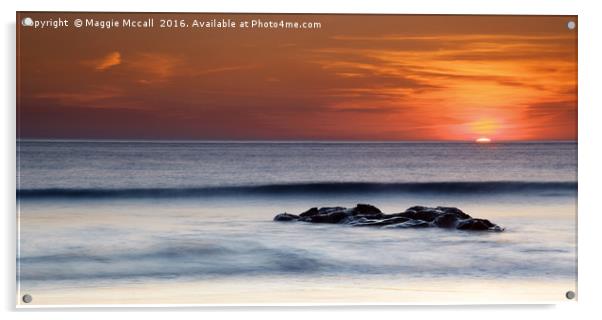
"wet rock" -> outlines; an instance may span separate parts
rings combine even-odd
[[[459,209],[455,207],[436,207],[436,210],[442,211],[447,214],[451,214],[455,215],[458,219],[468,219],[472,218],[470,216]]]
[[[436,217],[432,222],[433,226],[444,228],[456,228],[459,221],[459,220],[458,216],[452,213],[445,213]]]
[[[462,230],[488,230],[496,226],[488,220],[484,219],[465,219],[467,220],[460,221],[458,224],[457,229]]]
[[[384,228],[424,228],[432,226],[427,222],[422,220],[416,220],[410,219],[406,221],[401,223],[400,223],[385,225]]]
[[[403,212],[391,214],[386,214],[376,207],[368,204],[358,204],[355,208],[333,207],[312,208],[298,215],[286,213],[282,213],[274,217],[274,221],[301,221],[315,223],[345,224],[358,227],[362,226],[394,228],[414,228],[435,227],[474,231],[502,231],[505,229],[485,219],[473,218],[459,209],[454,207],[436,207],[414,206],[409,208]]]
[[[273,220],[276,221],[295,221],[299,219],[299,216],[291,214],[286,213],[282,213],[277,215],[276,215]]]
[[[320,214],[319,213],[319,211],[317,207],[313,207],[315,208],[310,208],[310,209],[300,214],[299,217],[309,217]]]
[[[341,207],[323,207],[317,210],[320,215],[329,214],[334,212],[338,212],[347,210],[347,208]]]
[[[402,223],[407,221],[411,219],[409,219],[404,217],[393,217],[379,220],[377,219],[370,219],[362,217],[361,218],[353,220],[348,223],[349,224],[353,226],[381,226],[394,224],[398,223]]]
[[[377,215],[382,214],[381,210],[374,206],[367,204],[357,204],[355,208],[352,209],[353,213],[353,215]]]
[[[317,223],[339,223],[348,216],[345,210],[332,210],[326,212],[310,216],[302,217],[301,216],[300,221],[303,221]]]
[[[434,220],[437,216],[443,213],[434,208],[430,208],[419,206],[408,208],[405,212],[399,213],[397,215],[416,220],[420,220],[430,222]]]

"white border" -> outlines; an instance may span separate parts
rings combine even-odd
[[[112,0],[93,3],[89,2],[77,2],[66,0],[45,1],[41,0],[23,0],[13,7],[20,11],[94,11],[153,12],[237,12],[260,13],[367,13],[444,14],[555,14],[569,15],[579,14],[586,1],[535,0],[527,1],[516,0],[498,1],[486,1],[464,0],[451,1],[440,0],[402,1],[396,4],[386,0],[356,1],[346,1],[342,3],[338,1],[330,1],[308,0],[301,2],[287,3],[283,1],[263,0],[250,1],[238,0],[230,1],[194,2],[183,0],[176,0],[163,2],[133,1],[128,2]]]
[[[507,306],[418,306],[412,307],[368,306],[343,307],[339,306],[306,308],[292,307],[206,307],[158,308],[146,306],[136,311],[145,311],[143,316],[152,319],[161,319],[165,317],[159,310],[179,312],[175,316],[185,318],[199,318],[185,311],[220,311],[219,317],[229,317],[243,311],[252,313],[259,318],[283,318],[282,312],[287,312],[286,318],[307,318],[306,311],[317,311],[321,316],[332,317],[329,313],[334,310],[344,313],[339,316],[352,319],[369,316],[365,312],[379,312],[379,316],[399,318],[401,310],[405,317],[480,319],[505,319],[509,317],[545,316],[552,319],[599,316],[600,262],[598,243],[602,243],[599,229],[602,225],[601,213],[597,202],[600,179],[599,164],[602,160],[598,139],[602,139],[600,109],[602,105],[599,77],[602,73],[600,60],[602,56],[600,41],[602,28],[602,14],[598,1],[531,0],[483,1],[418,0],[398,2],[378,0],[356,2],[336,1],[331,2],[310,0],[292,3],[281,1],[240,1],[196,3],[189,0],[172,0],[164,2],[109,0],[97,2],[58,0],[53,1],[33,0],[22,0],[17,3],[3,3],[1,13],[3,21],[3,42],[2,59],[4,74],[2,78],[2,97],[4,97],[2,138],[3,162],[2,196],[5,239],[3,261],[1,265],[4,282],[2,293],[3,310],[10,318],[81,319],[80,315],[69,311],[45,313],[30,309],[15,312],[15,199],[14,195],[15,177],[15,89],[14,80],[15,72],[14,33],[15,11],[110,11],[201,12],[300,13],[404,13],[427,14],[441,13],[452,14],[579,14],[579,292],[579,303],[565,303],[554,306],[511,305]],[[89,311],[111,310],[111,317],[124,318],[133,316],[130,309],[123,309],[121,304],[117,314],[110,304],[108,309],[84,308]],[[110,314],[86,314],[86,318],[101,319]],[[305,311],[296,314],[289,311]]]

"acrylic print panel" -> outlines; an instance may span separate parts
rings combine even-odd
[[[17,14],[17,188],[18,214],[17,299],[19,306],[122,304],[354,304],[551,303],[576,300],[577,96],[577,16],[228,14],[23,12]]]

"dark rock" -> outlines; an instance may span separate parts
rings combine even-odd
[[[328,214],[334,212],[347,210],[347,208],[341,207],[323,207],[318,210],[319,215],[320,214]]]
[[[276,215],[273,220],[276,221],[295,221],[299,219],[299,216],[287,213],[283,213]]]
[[[409,219],[406,221],[401,223],[391,224],[385,226],[383,227],[390,228],[424,228],[432,226],[427,222],[422,220],[417,220]]]
[[[447,214],[448,213],[454,214],[458,219],[468,219],[472,218],[470,216],[459,209],[454,207],[436,207],[437,210],[442,211]]]
[[[299,215],[301,217],[308,217],[313,216],[319,214],[319,211],[317,207],[313,207],[315,208],[310,208],[310,209],[304,212]]]
[[[474,230],[476,231],[489,230],[497,226],[495,225],[488,220],[484,219],[468,219],[466,220],[460,221],[458,224],[457,229],[462,230]]]
[[[402,223],[407,221],[410,219],[403,217],[393,217],[385,219],[378,220],[376,219],[370,219],[362,217],[362,218],[357,219],[347,223],[353,226],[381,226],[399,223]]]
[[[429,209],[429,207],[421,206],[413,206],[405,210],[408,211],[421,211]]]
[[[453,213],[448,212],[438,216],[433,220],[432,224],[437,227],[446,228],[456,228],[457,225],[459,220],[458,216]]]
[[[377,215],[382,214],[381,210],[374,206],[367,204],[357,204],[355,208],[352,209],[353,213],[353,215]]]
[[[356,219],[364,218],[366,219],[379,220],[393,218],[397,217],[399,216],[393,215],[387,215],[380,213],[382,214],[377,214],[359,215],[354,215],[352,216]]]
[[[434,208],[429,208],[421,207],[417,210],[415,210],[409,209],[404,212],[397,214],[400,216],[405,217],[416,220],[421,220],[429,222],[433,221],[437,216],[443,213],[444,212],[438,211]],[[412,207],[415,208],[417,207]]]
[[[317,211],[318,213],[313,212],[304,216],[300,216],[300,221],[312,222],[317,223],[338,223],[347,217],[347,209],[342,207],[330,207],[326,208],[321,208]]]
[[[404,212],[396,214],[396,215],[405,217],[416,220],[421,220],[429,222],[434,222],[438,218],[444,215],[448,215],[440,222],[447,225],[451,224],[453,216],[457,220],[470,219],[471,217],[459,209],[454,207],[440,207],[433,208],[421,206],[414,206],[409,208]]]
[[[358,204],[356,207],[349,209],[342,207],[332,207],[312,208],[302,213],[298,216],[293,214],[285,213],[278,214],[273,221],[301,221],[315,223],[347,224],[353,226],[366,226],[394,228],[415,228],[428,227],[455,228],[461,230],[467,230],[478,231],[482,230],[497,231],[503,231],[503,228],[485,219],[481,219],[473,218],[459,209],[454,207],[434,207],[414,206],[409,208],[404,212],[393,214],[384,214],[377,207],[367,204]]]

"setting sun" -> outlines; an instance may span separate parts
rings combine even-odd
[[[492,140],[486,137],[482,137],[477,139],[476,138],[475,142],[480,143],[490,143],[491,141]]]
[[[481,137],[507,141],[542,140],[575,140],[577,135],[577,33],[566,30],[567,17],[403,16],[365,16],[361,18],[370,30],[360,27],[351,15],[321,16],[325,27],[310,32],[231,30],[217,36],[208,30],[200,34],[186,32],[136,32],[132,29],[116,28],[109,32],[90,33],[86,32],[31,32],[19,29],[19,57],[26,52],[19,73],[18,90],[19,138],[56,138],[202,140],[471,141]],[[85,14],[104,21],[113,17],[113,13]],[[57,47],[55,43],[78,43],[77,50]],[[40,13],[27,16],[43,21],[48,14]],[[144,20],[148,14],[131,14],[128,18]],[[39,74],[54,74],[60,69],[61,77],[40,77]],[[210,20],[219,15],[205,14],[196,18]],[[199,43],[187,42],[193,35],[199,37]],[[171,14],[160,17],[180,19],[181,15]],[[288,14],[269,18],[288,20]],[[74,19],[85,15],[68,14]],[[38,56],[29,52],[45,52]]]

